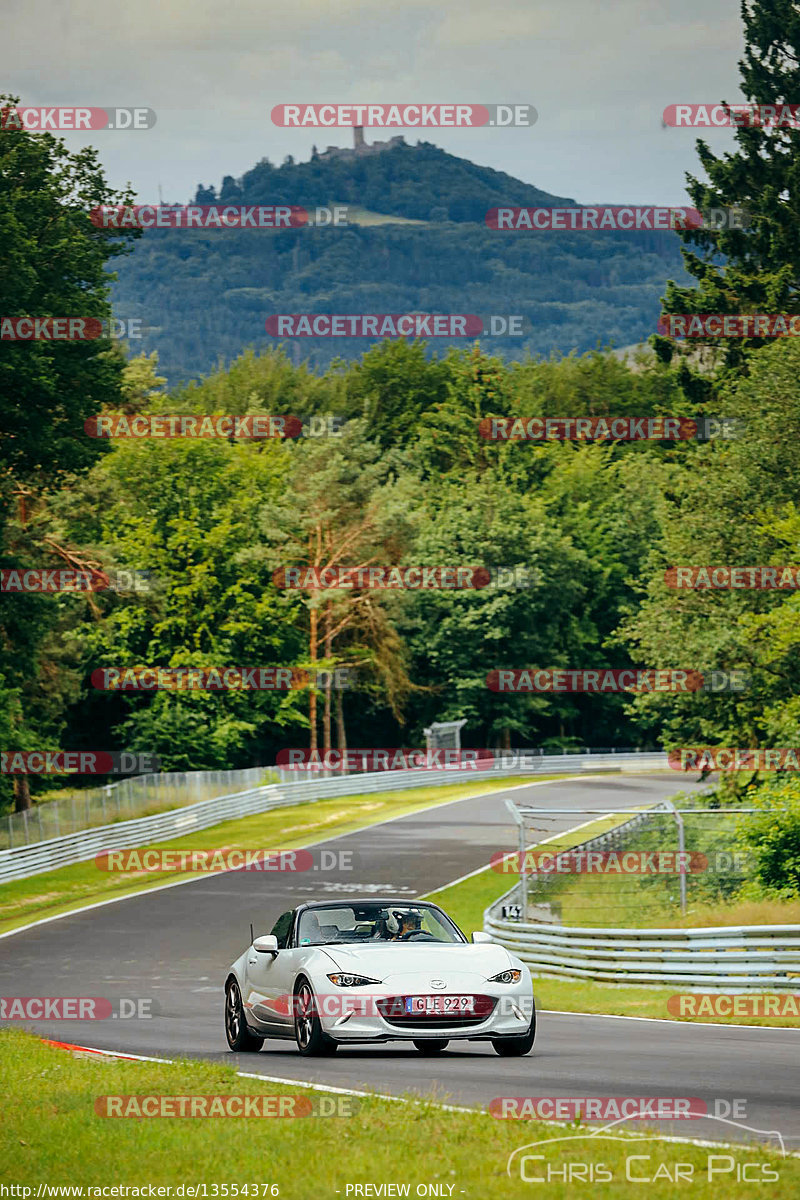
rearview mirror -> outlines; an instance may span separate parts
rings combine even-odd
[[[489,943],[493,940],[491,935],[483,931],[476,931],[472,933],[472,942],[476,944]]]
[[[278,945],[277,938],[272,935],[263,935],[254,939],[253,944],[253,948],[258,952],[276,954],[278,953]]]

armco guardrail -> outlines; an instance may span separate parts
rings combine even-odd
[[[0,851],[0,884],[92,858],[105,851],[131,848],[186,835],[222,822],[283,806],[333,797],[486,779],[502,775],[569,772],[576,770],[658,770],[668,767],[665,753],[645,753],[577,755],[519,755],[518,764],[478,771],[471,769],[387,771],[319,779],[318,773],[304,772],[306,779],[287,781],[216,798],[149,816],[98,827],[28,845]],[[293,776],[297,773],[286,771],[283,776]]]
[[[486,910],[483,930],[525,962],[534,974],[618,983],[732,989],[797,988],[800,978],[800,925],[710,927],[693,929],[631,929],[572,927],[502,918],[503,907],[522,899],[519,882]],[[648,814],[644,813],[573,849],[587,849],[613,844],[623,830],[641,822]]]
[[[85,788],[57,798],[38,803],[29,809],[9,814],[5,822],[0,823],[0,850],[63,837],[116,822],[138,818],[263,786],[278,781],[278,772],[259,767],[244,769],[158,773],[135,775],[98,787]]]
[[[735,989],[796,988],[800,977],[800,926],[719,927],[695,929],[613,929],[552,926],[500,920],[487,911],[483,928],[527,964],[534,974],[589,979],[615,983],[696,986]]]

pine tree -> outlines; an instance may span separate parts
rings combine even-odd
[[[699,282],[697,287],[683,287],[670,280],[662,302],[664,313],[800,313],[800,155],[800,130],[785,125],[753,123],[736,127],[736,150],[718,157],[701,138],[696,149],[708,183],[687,174],[687,189],[694,206],[705,214],[711,208],[740,206],[751,220],[742,228],[684,230],[679,234],[688,248],[682,251],[687,272]],[[751,105],[796,105],[800,95],[800,5],[793,0],[743,0],[741,9],[746,43],[744,58],[739,61],[742,92]],[[707,373],[703,377],[685,363],[686,355],[696,365],[698,344],[715,345],[719,351],[711,356],[722,372],[746,370],[749,351],[764,344],[764,338],[692,338],[681,346],[663,336],[654,339],[657,355],[669,363],[677,351],[685,357],[680,369],[688,392],[699,402],[706,398],[712,383]]]

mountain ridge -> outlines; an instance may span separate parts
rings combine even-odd
[[[465,313],[523,317],[522,335],[485,338],[486,349],[512,359],[643,343],[655,330],[667,277],[686,282],[677,234],[657,231],[496,231],[485,226],[486,211],[497,206],[569,207],[577,203],[425,144],[401,144],[364,156],[318,158],[276,167],[264,160],[237,179],[225,175],[219,190],[198,185],[194,203],[330,207],[335,203],[353,206],[352,223],[339,227],[314,225],[279,230],[227,229],[149,229],[118,266],[112,296],[117,314],[141,319],[145,332],[135,351],[158,352],[161,371],[173,386],[201,376],[251,347],[260,349],[279,344],[266,334],[265,321],[271,315],[295,313]],[[358,359],[371,343],[368,338],[293,338],[288,344],[294,360],[322,372],[337,358]],[[464,343],[463,339],[435,338],[429,344],[430,354]]]

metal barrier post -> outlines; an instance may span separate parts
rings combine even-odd
[[[525,871],[525,834],[524,819],[514,801],[507,797],[505,801],[506,807],[512,815],[518,827],[518,840],[519,870],[522,918],[523,922],[527,920],[527,877]]]
[[[666,799],[662,802],[674,814],[678,832],[678,846],[681,857],[679,861],[681,865],[680,876],[680,895],[681,913],[685,916],[687,909],[687,895],[686,874],[684,857],[685,851],[685,831],[683,818],[671,800]]]

